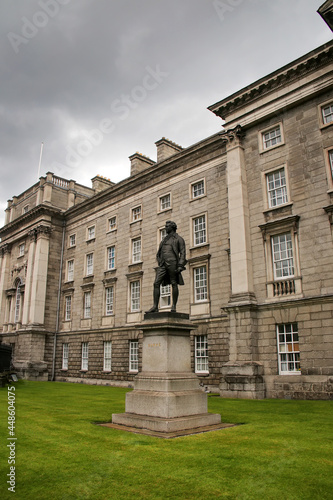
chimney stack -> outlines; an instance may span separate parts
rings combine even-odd
[[[179,152],[183,149],[180,145],[178,145],[175,143],[164,137],[155,143],[155,144],[157,148],[157,163],[161,162]]]
[[[152,166],[155,165],[155,162],[149,158],[137,152],[136,153],[130,156],[129,158],[131,162],[131,176],[135,175],[142,172],[143,171]]]

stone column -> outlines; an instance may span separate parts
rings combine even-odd
[[[6,298],[5,291],[7,286],[9,270],[9,266],[8,262],[10,253],[10,246],[7,244],[3,244],[0,248],[0,326],[3,326],[5,316]]]
[[[199,388],[199,379],[191,370],[191,356],[190,333],[195,327],[186,314],[172,313],[163,313],[145,314],[145,320],[140,327],[143,331],[142,372],[136,375],[133,392],[127,393],[126,398],[125,413],[112,415],[112,423],[137,428],[158,432],[166,433],[197,429],[203,427],[215,426],[221,424],[221,415],[207,413],[207,395]]]
[[[242,140],[245,134],[239,125],[233,129],[225,132],[221,134],[222,140],[226,145],[227,155],[227,174],[230,246],[231,282],[232,292],[231,301],[244,302],[253,301],[254,297],[253,288],[253,277],[249,214],[245,161]]]
[[[26,279],[25,288],[25,297],[23,309],[22,322],[23,326],[27,325],[29,321],[29,316],[31,299],[32,283],[32,279],[34,267],[35,252],[36,246],[37,234],[37,230],[34,229],[29,232],[30,242],[28,254],[28,263]]]
[[[44,323],[45,305],[48,269],[49,247],[49,242],[51,230],[51,227],[46,225],[41,225],[36,228],[36,233],[37,237],[36,244],[33,267],[31,289],[29,316],[28,325],[43,325]]]

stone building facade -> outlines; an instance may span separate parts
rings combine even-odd
[[[1,340],[14,346],[14,367],[25,377],[34,379],[129,385],[141,366],[141,324],[144,312],[151,307],[156,252],[167,220],[174,220],[187,245],[187,264],[177,309],[189,315],[196,327],[192,335],[192,364],[202,383],[226,397],[264,398],[269,397],[331,399],[333,391],[333,121],[332,43],[328,43],[208,108],[225,121],[223,130],[185,149],[165,138],[156,142],[157,162],[137,153],[131,156],[131,176],[117,184],[98,176],[92,180],[92,189],[49,173],[35,185],[8,203],[5,226],[0,230],[0,318]],[[160,310],[170,309],[170,290],[162,288]]]

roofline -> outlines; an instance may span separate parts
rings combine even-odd
[[[329,51],[333,49],[333,40],[326,43],[295,60],[267,75],[263,77],[223,99],[209,106],[207,109],[211,111],[218,116],[223,117],[221,116],[222,110],[227,115],[230,108],[237,102],[237,106],[238,108],[239,101],[247,97],[246,102],[251,101],[251,92],[258,89],[261,86],[259,98],[262,96],[262,91],[270,91],[275,87],[279,86],[280,82],[278,77],[284,74],[289,73],[287,72],[293,69],[294,77],[298,67],[299,69],[306,61],[309,66],[309,61],[317,61],[320,54],[328,54]],[[252,97],[252,100],[256,100],[258,96],[257,90]]]

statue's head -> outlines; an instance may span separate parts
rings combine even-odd
[[[177,224],[175,222],[171,221],[166,221],[166,229],[172,230],[176,231],[177,229]]]

